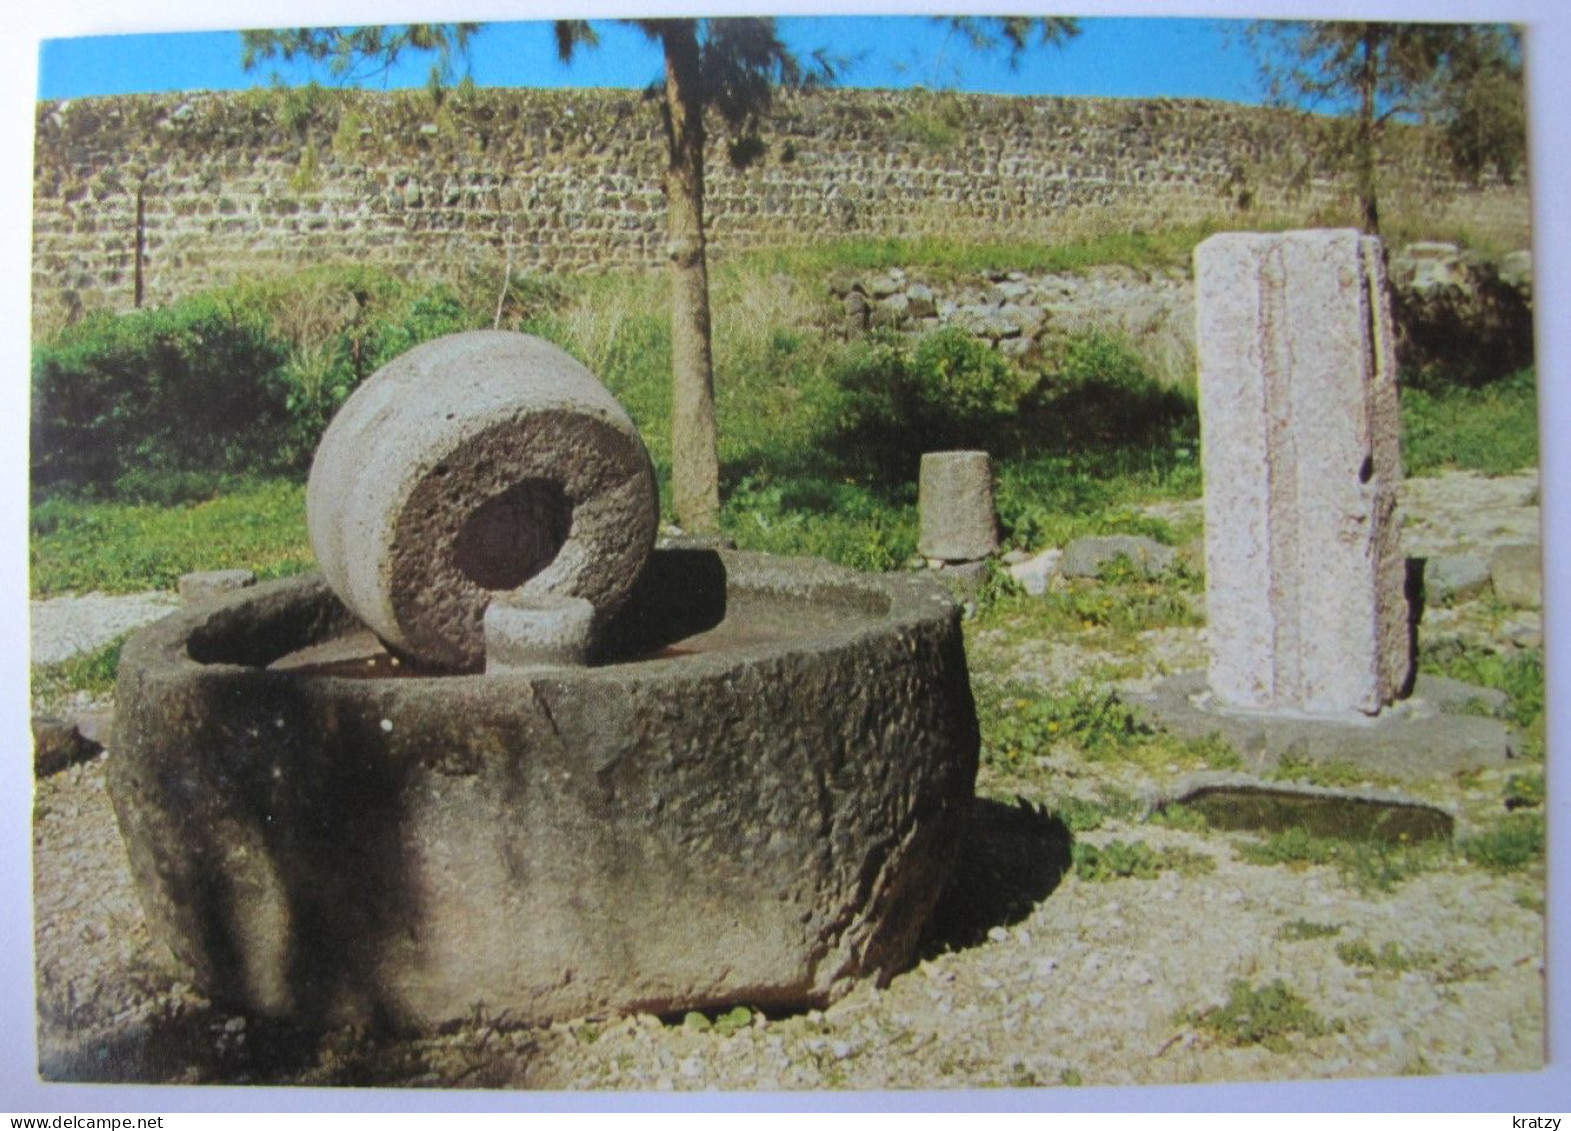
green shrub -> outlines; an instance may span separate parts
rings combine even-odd
[[[1510,813],[1493,828],[1462,840],[1459,847],[1464,857],[1472,863],[1491,871],[1500,872],[1521,871],[1544,857],[1545,821],[1541,811],[1529,810]]]
[[[1224,1044],[1237,1047],[1259,1045],[1274,1053],[1290,1052],[1293,1035],[1315,1037],[1343,1030],[1341,1022],[1327,1022],[1299,995],[1279,978],[1267,985],[1256,987],[1241,979],[1230,983],[1228,1000],[1224,1005],[1200,1012],[1183,1012],[1175,1018],[1177,1022],[1209,1033]]]
[[[1434,381],[1402,388],[1402,457],[1408,474],[1430,474],[1449,469],[1470,469],[1492,474],[1505,474],[1535,466],[1538,454],[1536,370],[1528,367],[1505,379],[1475,389]]]
[[[1215,859],[1209,855],[1179,847],[1153,848],[1143,841],[1125,842],[1114,840],[1100,847],[1079,841],[1073,846],[1072,855],[1076,877],[1085,882],[1109,882],[1126,878],[1153,879],[1165,871],[1175,871],[1184,876],[1195,876],[1215,871]]]
[[[89,318],[63,332],[56,341],[39,347],[34,353],[32,473],[36,488],[58,486],[105,493],[121,475],[134,469],[155,472],[210,471],[236,472],[277,471],[293,461],[287,442],[290,424],[287,386],[279,374],[288,352],[259,315],[222,298],[206,297],[166,308]]]
[[[838,434],[829,439],[849,466],[886,480],[907,481],[914,478],[922,452],[962,448],[1000,449],[1001,426],[1017,411],[1027,383],[1021,372],[995,351],[957,327],[950,327],[922,337],[914,347],[901,340],[881,339],[856,347],[832,374],[840,391],[836,425]]]

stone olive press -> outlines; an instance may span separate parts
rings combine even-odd
[[[310,532],[323,572],[215,596],[140,632],[123,649],[109,785],[148,923],[192,981],[223,1004],[312,1023],[351,1021],[422,1027],[474,1012],[532,1022],[626,1011],[824,1005],[863,977],[887,978],[910,962],[920,931],[950,871],[975,781],[978,738],[956,606],[941,585],[921,576],[867,576],[815,561],[689,548],[656,549],[657,505],[651,461],[632,422],[587,370],[551,345],[523,335],[474,331],[420,346],[382,369],[348,400],[320,444],[307,492]]]

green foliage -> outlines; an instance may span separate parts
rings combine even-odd
[[[1141,269],[1186,267],[1196,245],[1215,232],[1209,224],[1151,231],[1121,228],[1063,243],[979,243],[940,236],[861,238],[776,248],[750,254],[750,260],[772,271],[816,279],[840,271],[874,271],[895,267],[916,269],[931,278],[955,277],[999,270],[1038,272],[1081,272],[1097,266],[1116,264]]]
[[[127,470],[248,472],[278,470],[291,459],[285,443],[289,428],[286,387],[278,374],[287,352],[258,315],[220,297],[205,297],[169,308],[90,317],[34,351],[32,473],[35,486],[105,491]]]
[[[1545,821],[1542,811],[1530,810],[1510,813],[1493,828],[1463,839],[1459,844],[1459,850],[1468,861],[1489,871],[1504,873],[1524,870],[1543,859],[1545,843]]]
[[[1277,932],[1276,938],[1286,942],[1307,941],[1333,937],[1343,930],[1341,925],[1319,923],[1300,918],[1283,925]]]
[[[479,327],[481,323],[476,314],[465,309],[454,294],[445,287],[437,287],[419,294],[375,328],[369,337],[367,368],[374,371],[411,349],[441,336]]]
[[[1109,788],[1101,790],[1101,800],[1090,800],[1072,795],[1057,798],[1047,806],[1048,815],[1062,822],[1071,833],[1092,832],[1108,820],[1126,820],[1138,815],[1140,805],[1134,798]]]
[[[1362,940],[1353,940],[1337,944],[1335,951],[1339,959],[1344,963],[1371,973],[1398,975],[1411,971],[1433,967],[1438,961],[1438,956],[1430,952],[1407,950],[1395,942],[1388,941],[1377,948]]]
[[[1471,388],[1450,377],[1432,375],[1404,387],[1402,394],[1402,444],[1404,468],[1411,475],[1434,474],[1447,469],[1469,469],[1491,474],[1507,474],[1537,465],[1538,437],[1536,371],[1529,367],[1498,381]]]
[[[1211,826],[1204,813],[1197,808],[1180,804],[1169,804],[1151,814],[1150,823],[1157,826],[1197,833],[1209,833]]]
[[[886,338],[855,346],[833,374],[842,396],[838,408],[838,434],[830,439],[842,461],[863,476],[909,481],[915,475],[921,452],[965,448],[998,449],[999,429],[1017,409],[1025,392],[1025,377],[994,350],[959,328],[951,327],[923,336],[914,347],[902,339]]]
[[[1092,759],[1107,757],[1153,731],[1111,691],[1078,685],[1061,693],[1040,692],[1023,689],[985,690],[979,695],[978,712],[982,724],[984,760],[1006,764],[1019,763],[1047,753],[1060,744],[1067,744]]]
[[[1294,868],[1313,866],[1336,866],[1345,881],[1362,891],[1390,891],[1402,882],[1440,865],[1449,847],[1435,840],[1415,844],[1393,844],[1376,840],[1350,840],[1317,836],[1295,827],[1255,840],[1240,841],[1235,847],[1238,857],[1248,863],[1265,866],[1283,865]]]
[[[864,570],[885,571],[896,569],[917,550],[917,515],[914,505],[890,505],[862,485],[807,477],[778,482],[761,475],[745,479],[726,495],[721,518],[722,529],[734,538],[740,548],[789,555],[816,556]]]
[[[950,149],[962,137],[966,124],[965,109],[959,98],[952,92],[945,91],[911,99],[908,106],[894,124],[891,132],[896,139],[916,143],[936,152]]]
[[[301,572],[314,564],[305,527],[303,487],[290,482],[259,480],[210,501],[169,507],[116,503],[89,503],[55,498],[36,508],[30,548],[32,594],[38,597],[97,590],[109,593],[125,593],[172,587],[180,575],[196,570],[249,567],[265,578]]]
[[[1504,654],[1482,646],[1449,639],[1424,648],[1420,655],[1420,670],[1503,692],[1509,697],[1509,703],[1502,714],[1503,718],[1524,729],[1542,726],[1545,701],[1545,684],[1542,651],[1538,649],[1524,650]]]
[[[47,712],[57,709],[78,693],[84,692],[95,698],[106,698],[113,689],[121,652],[127,636],[122,635],[92,650],[71,656],[60,662],[33,665],[31,672],[31,694],[35,709]]]
[[[1165,871],[1174,871],[1184,876],[1195,876],[1215,871],[1215,859],[1209,855],[1179,847],[1153,848],[1144,841],[1125,842],[1114,840],[1100,846],[1076,841],[1072,853],[1075,876],[1083,882],[1109,882],[1122,879],[1153,879]]]
[[[1363,785],[1392,785],[1397,781],[1390,776],[1350,762],[1339,760],[1316,761],[1290,751],[1283,754],[1277,766],[1266,775],[1269,780],[1297,782],[1331,788],[1345,788]]]
[[[482,324],[447,288],[412,285],[361,268],[314,269],[289,278],[249,282],[160,308],[85,319],[34,350],[34,492],[171,504],[213,496],[246,475],[303,473],[328,420],[361,380],[397,355],[433,337]]]
[[[1519,774],[1512,774],[1508,779],[1504,792],[1504,803],[1508,810],[1542,807],[1546,799],[1545,780],[1542,770]]]
[[[1224,1005],[1202,1011],[1180,1013],[1175,1019],[1176,1023],[1208,1033],[1225,1045],[1240,1047],[1258,1045],[1278,1054],[1291,1051],[1293,1036],[1316,1037],[1342,1031],[1344,1025],[1339,1021],[1327,1022],[1297,993],[1279,978],[1266,985],[1257,987],[1244,980],[1230,982],[1228,1000]]]

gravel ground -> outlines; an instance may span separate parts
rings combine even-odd
[[[31,658],[33,663],[52,663],[61,661],[76,653],[92,650],[123,634],[159,619],[179,606],[179,599],[171,593],[149,593],[113,596],[95,593],[30,602]]]
[[[958,876],[939,908],[917,965],[882,988],[866,984],[829,1009],[785,1016],[591,1018],[531,1030],[488,1015],[419,1039],[391,1040],[356,1031],[312,1034],[220,1011],[166,970],[137,905],[104,786],[104,759],[107,755],[37,782],[34,825],[35,931],[41,1071],[47,1079],[573,1089],[764,1091],[1109,1085],[1534,1071],[1544,1063],[1543,868],[1497,875],[1454,858],[1387,891],[1363,891],[1332,867],[1261,866],[1240,857],[1249,835],[1187,830],[1128,816],[1075,836],[1089,844],[1136,841],[1206,857],[1213,867],[1092,883],[1069,868],[1070,834],[1040,806],[1067,791],[1092,797],[1110,785],[1133,792],[1152,785],[1140,770],[1048,760],[1030,775],[1005,778],[985,769]],[[978,666],[1055,686],[1115,659],[1133,684],[1195,664],[1203,654],[1200,629],[1152,632],[1137,655],[1099,656],[1067,644],[1010,646],[974,633],[969,645]],[[1238,1040],[1217,1023],[1237,982],[1263,990],[1280,980],[1316,1019],[1273,1040]],[[1414,787],[1456,813],[1462,833],[1497,815],[1508,770],[1502,768]],[[1485,637],[1502,631],[1498,615],[1453,616],[1445,631]],[[1472,482],[1456,493],[1454,539],[1483,508]],[[1507,527],[1517,541],[1528,499],[1518,490]],[[1371,966],[1349,957],[1358,948],[1405,958]]]

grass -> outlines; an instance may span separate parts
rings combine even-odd
[[[1127,842],[1114,840],[1100,846],[1078,841],[1071,850],[1075,877],[1084,882],[1109,882],[1124,879],[1154,879],[1164,872],[1172,871],[1188,878],[1209,873],[1215,870],[1215,859],[1208,854],[1174,846],[1157,849],[1142,841]]]
[[[1083,682],[1057,692],[1009,682],[1001,686],[978,680],[976,690],[983,763],[998,770],[1029,775],[1036,771],[1037,759],[1059,752],[1072,753],[1089,764],[1118,763],[1153,769],[1235,769],[1241,764],[1232,746],[1214,736],[1188,740],[1154,729],[1112,691]]]
[[[1459,842],[1459,851],[1469,862],[1492,872],[1503,873],[1523,871],[1543,860],[1545,849],[1545,820],[1542,812],[1530,810],[1509,813],[1492,828],[1465,838]]]
[[[60,662],[33,665],[31,671],[31,698],[36,709],[45,713],[57,711],[79,693],[86,693],[95,698],[106,698],[112,690],[117,672],[120,655],[127,636],[122,635],[98,648],[72,656]]]
[[[1412,845],[1316,836],[1296,827],[1261,838],[1237,841],[1235,847],[1236,855],[1247,863],[1263,866],[1285,866],[1296,869],[1317,866],[1336,867],[1345,881],[1361,891],[1391,891],[1402,882],[1440,866],[1447,858],[1448,847],[1440,842],[1428,841]]]
[[[1289,751],[1282,756],[1278,765],[1265,776],[1271,780],[1293,782],[1329,788],[1348,788],[1360,786],[1391,786],[1399,784],[1399,779],[1351,762],[1337,760],[1315,761]]]
[[[1545,686],[1542,649],[1525,650],[1504,654],[1482,646],[1454,640],[1448,640],[1421,650],[1419,670],[1505,693],[1510,702],[1500,716],[1527,731],[1542,726],[1545,701]]]
[[[844,340],[825,276],[898,266],[935,279],[999,270],[1074,272],[1112,263],[1146,270],[1184,264],[1208,228],[1177,228],[1163,232],[1117,231],[1061,244],[973,244],[947,238],[871,239],[753,252],[717,261],[711,276],[725,532],[746,549],[818,556],[865,569],[898,569],[916,552],[917,516],[914,476],[869,473],[848,442],[845,393],[838,379],[856,346]],[[1022,378],[1032,389],[994,435],[996,494],[1005,543],[1032,550],[1087,534],[1142,533],[1175,545],[1196,534],[1137,513],[1144,502],[1195,497],[1200,491],[1198,423],[1192,390],[1156,383],[1128,343],[1090,333],[1064,343]],[[134,505],[125,493],[92,503],[60,497],[36,499],[32,527],[32,593],[38,597],[95,589],[116,593],[165,587],[189,570],[244,565],[267,577],[310,568],[298,481],[252,479],[129,468],[125,479],[148,504]],[[353,355],[359,368],[431,333],[497,319],[497,280],[474,268],[460,268],[446,284],[426,292],[372,272],[316,270],[228,289],[226,301],[255,306],[287,349],[287,380],[313,403],[331,401]],[[667,278],[656,274],[513,279],[501,305],[500,326],[542,334],[587,362],[628,409],[650,446],[663,493],[669,482],[670,350]],[[1454,465],[1492,470],[1532,463],[1534,387],[1530,372],[1479,390],[1430,384],[1407,392],[1408,466],[1421,472]],[[1076,630],[1130,651],[1140,630],[1197,623],[1189,600],[1200,579],[1181,575],[1152,582],[1129,578],[1070,586],[1044,600],[996,601],[993,624],[1022,635]]]
[[[1396,942],[1389,941],[1376,948],[1361,939],[1336,944],[1335,953],[1344,964],[1355,967],[1367,973],[1397,976],[1407,972],[1432,968],[1439,962],[1438,956],[1430,952],[1405,949]]]
[[[1276,937],[1285,942],[1309,941],[1334,937],[1342,931],[1342,926],[1335,924],[1324,924],[1300,918],[1283,925],[1276,933]]]
[[[1317,1037],[1343,1030],[1342,1022],[1325,1020],[1295,991],[1279,978],[1263,986],[1255,986],[1244,980],[1230,982],[1228,999],[1223,1005],[1200,1011],[1184,1011],[1175,1017],[1175,1023],[1208,1034],[1222,1044],[1234,1047],[1260,1046],[1279,1054],[1291,1051],[1294,1037]]]
[[[35,598],[92,591],[119,593],[171,588],[182,574],[196,570],[249,567],[261,578],[289,575],[311,568],[314,564],[305,529],[303,485],[281,480],[260,480],[208,501],[164,507],[147,504],[91,503],[52,498],[32,511],[31,588]]]
[[[1471,469],[1494,475],[1508,474],[1538,464],[1538,435],[1536,373],[1529,367],[1501,381],[1475,389],[1452,386],[1403,388],[1402,397],[1402,441],[1404,466],[1410,475],[1429,475],[1452,469]]]

